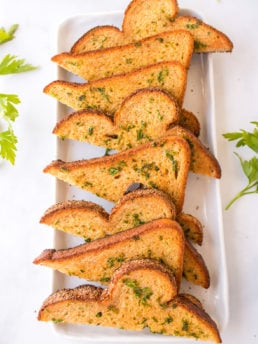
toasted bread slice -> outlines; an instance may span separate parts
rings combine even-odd
[[[162,62],[128,73],[114,76],[82,84],[63,81],[58,80],[51,83],[44,88],[44,92],[54,97],[62,103],[76,110],[85,109],[90,109],[101,110],[111,115],[115,113],[122,102],[126,97],[141,88],[154,87],[159,87],[166,90],[175,97],[180,107],[183,101],[186,85],[186,79],[187,75],[186,70],[180,63],[174,62]]]
[[[77,112],[60,121],[54,129],[53,132],[63,139],[68,138],[87,142],[96,145],[119,151],[134,147],[167,135],[173,135],[180,136],[186,139],[191,149],[191,165],[190,167],[193,172],[217,178],[221,178],[221,171],[220,166],[216,158],[212,154],[191,131],[179,126],[170,127],[171,124],[176,124],[178,113],[175,103],[171,103],[171,116],[169,111],[165,111],[169,100],[162,102],[166,95],[160,96],[157,104],[149,103],[149,99],[155,99],[145,92],[143,98],[141,93],[140,96],[142,102],[138,103],[139,95],[138,93],[122,106],[122,110],[116,113],[114,123],[108,116],[92,111],[83,111]]]
[[[119,46],[167,31],[182,29],[190,32],[195,42],[194,47],[194,52],[231,52],[233,48],[231,40],[223,33],[215,28],[192,16],[177,16],[177,6],[176,1],[161,0],[135,0],[130,3],[125,13],[121,32],[118,28],[104,26],[95,28],[85,33],[72,47],[72,53],[80,53],[93,50],[101,49],[114,46]]]
[[[45,300],[38,314],[38,321],[51,321],[57,323],[89,324],[113,327],[139,331],[147,327],[154,333],[187,337],[221,343],[219,332],[215,323],[200,305],[200,301],[190,295],[175,295],[176,290],[173,276],[162,265],[150,260],[139,260],[123,264],[114,274],[107,290],[89,285],[80,286],[74,289],[66,289],[55,292]]]
[[[95,203],[81,200],[77,201],[73,200],[73,201],[60,202],[48,208],[40,219],[40,223],[48,225],[54,228],[76,236],[83,237],[86,242],[87,242],[112,234],[114,232],[109,222],[109,214],[105,210],[105,209]]]
[[[65,69],[89,81],[126,73],[136,70],[140,68],[160,62],[171,61],[176,61],[181,63],[185,68],[189,67],[194,46],[194,41],[192,36],[188,31],[182,30],[175,30],[170,32],[166,32],[146,38],[140,41],[121,46],[98,50],[79,54],[75,54],[64,52],[54,56],[52,60]]]
[[[225,34],[218,30],[207,24],[201,20],[192,16],[179,16],[170,22],[170,28],[177,30],[180,29],[188,30],[192,35],[194,39],[194,50],[196,53],[215,52],[231,52],[233,48],[233,44],[230,40]]]
[[[63,231],[85,238],[87,242],[104,237],[106,235],[111,235],[157,219],[167,218],[171,219],[175,219],[176,215],[175,208],[168,196],[157,190],[146,189],[133,192],[122,197],[109,216],[103,209],[96,205],[95,208],[93,203],[84,201],[69,201],[58,204],[48,209],[42,218],[40,223],[45,223]],[[187,242],[185,248],[183,274],[187,280],[208,289],[210,281],[208,270],[202,257],[192,245]]]
[[[195,115],[185,110],[180,111],[176,101],[173,97],[163,90],[152,88],[138,90],[125,98],[112,119],[104,113],[94,110],[81,110],[69,115],[56,124],[52,132],[62,139],[70,139],[88,142],[95,145],[120,150],[128,148],[159,137],[165,134],[169,127],[178,123],[182,123],[183,127],[192,131],[195,135],[199,135],[199,123]]]
[[[88,142],[95,145],[120,150],[140,144],[144,141],[147,142],[149,138],[157,138],[166,132],[169,126],[179,123],[180,111],[175,98],[162,89],[146,88],[137,91],[125,98],[114,115],[114,119],[111,119],[109,115],[92,110],[81,110],[71,114],[61,120],[54,128],[53,133],[64,139],[71,139]]]
[[[146,189],[148,188],[133,191],[121,197],[109,214],[100,206],[91,202],[82,200],[64,201],[49,207],[41,218],[40,223],[48,225],[58,230],[74,235],[82,237],[88,242],[105,236],[113,234],[118,231],[122,231],[153,220],[163,218],[175,219],[181,226],[187,239],[201,246],[203,237],[203,228],[199,220],[193,216],[185,213],[176,214],[175,206],[170,197],[163,192],[155,189]]]
[[[151,187],[159,189],[169,194],[175,205],[178,213],[180,213],[183,205],[185,190],[188,174],[190,162],[190,151],[188,143],[182,138],[177,136],[171,136],[130,149],[110,156],[106,156],[92,159],[69,162],[64,162],[60,160],[54,161],[44,169],[44,172],[49,173],[61,180],[91,192],[110,201],[117,202],[129,185],[138,182]]]
[[[34,260],[34,263],[50,267],[54,269],[69,275],[73,275],[93,281],[97,281],[105,284],[109,282],[112,275],[122,262],[142,258],[151,258],[162,262],[172,270],[175,277],[178,288],[179,288],[181,281],[183,269],[183,265],[185,241],[183,231],[178,223],[169,219],[159,219],[113,235],[68,249],[58,250],[50,249],[44,250],[40,256]]]

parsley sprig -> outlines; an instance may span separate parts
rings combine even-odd
[[[232,204],[237,200],[245,195],[258,193],[258,157],[254,156],[249,160],[244,160],[238,153],[234,152],[234,153],[238,158],[240,162],[243,171],[248,181],[246,186],[239,192],[236,195],[227,205],[225,210],[229,209]],[[224,137],[230,141],[236,141],[237,139],[236,147],[241,147],[246,146],[258,154],[258,122],[254,121],[250,123],[255,125],[253,132],[249,132],[245,130],[241,129],[239,132],[235,132],[223,134]]]
[[[25,59],[17,59],[17,56],[8,54],[0,61],[0,75],[12,74],[30,71],[35,69],[38,68],[34,66],[25,62]]]
[[[253,121],[249,123],[256,125],[252,133],[242,129],[241,128],[239,132],[233,132],[224,134],[222,135],[230,141],[233,141],[238,140],[236,144],[236,147],[247,146],[257,153],[258,153],[258,122]]]
[[[19,97],[15,94],[8,94],[0,93],[0,119],[4,120],[6,124],[7,129],[0,132],[0,156],[4,159],[10,161],[11,164],[14,165],[16,156],[17,146],[18,141],[13,129],[13,123],[19,115],[16,105],[20,103]],[[23,59],[17,59],[17,56],[8,54],[0,61],[0,75],[4,75],[25,72],[33,70],[38,68],[28,63]],[[2,44],[13,39],[15,33],[18,28],[18,24],[14,24],[7,30],[0,28],[0,44]]]
[[[4,159],[9,160],[11,164],[14,164],[15,162],[16,153],[17,149],[16,145],[18,141],[15,135],[12,127],[12,123],[14,122],[18,115],[18,111],[15,105],[20,103],[19,97],[14,94],[0,94],[0,119],[3,119],[7,123],[8,129],[4,131],[0,132],[0,156]]]

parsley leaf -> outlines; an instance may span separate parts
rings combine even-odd
[[[253,132],[249,132],[245,130],[242,129],[238,132],[234,132],[223,134],[224,137],[230,141],[233,141],[238,140],[237,144],[236,142],[236,147],[247,146],[257,153],[258,153],[258,122],[254,121],[250,123],[255,125]]]
[[[18,24],[15,24],[11,26],[7,32],[4,28],[0,28],[0,44],[2,44],[13,39],[15,37],[14,34],[18,28]]]
[[[0,156],[4,159],[9,160],[14,166],[15,161],[17,147],[16,149],[17,139],[14,133],[12,127],[12,122],[14,122],[18,115],[18,111],[15,106],[15,105],[20,103],[19,97],[14,94],[0,94],[0,117],[6,121],[8,125],[8,130],[0,132]]]
[[[0,94],[0,118],[4,119],[5,120],[10,124],[10,121],[14,122],[18,115],[18,111],[14,105],[15,104],[19,104],[20,102],[19,98],[17,95],[13,94]]]
[[[35,69],[38,68],[30,64],[27,64],[24,59],[16,59],[16,57],[17,56],[8,54],[0,62],[0,75],[12,74],[30,71]]]
[[[0,156],[4,159],[9,160],[13,164],[15,163],[17,138],[14,133],[12,126],[12,122],[14,122],[19,114],[17,109],[15,105],[20,103],[19,97],[15,94],[0,94],[0,119],[2,119],[7,123],[8,129],[0,132]],[[7,54],[0,62],[0,75],[12,74],[30,71],[38,68],[28,63],[23,59],[18,59],[16,55]],[[18,28],[18,24],[15,24],[10,27],[8,31],[3,28],[0,28],[0,44],[2,44],[13,39],[15,33]]]
[[[227,210],[237,199],[243,196],[250,194],[258,193],[258,157],[254,156],[249,160],[244,160],[240,155],[235,152],[235,154],[238,158],[240,162],[243,171],[248,180],[247,185],[230,201],[226,207]],[[253,150],[254,152],[258,153],[258,121],[253,121],[249,123],[256,125],[252,133],[242,129],[238,132],[225,133],[223,136],[230,141],[237,141],[236,147],[241,147],[246,146]]]
[[[226,207],[226,210],[237,200],[241,197],[250,194],[258,193],[258,158],[254,157],[249,160],[243,160],[240,155],[239,156],[236,152],[235,155],[239,158],[241,165],[243,171],[248,180],[246,187],[245,187],[230,201]]]
[[[14,165],[16,156],[16,152],[17,148],[16,146],[17,142],[17,138],[14,133],[10,126],[7,131],[0,132],[0,156],[4,159],[9,160],[12,165]]]

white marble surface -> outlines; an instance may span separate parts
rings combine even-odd
[[[56,34],[59,23],[68,17],[89,12],[101,12],[119,10],[123,10],[130,1],[100,0],[44,0],[1,0],[0,13],[0,26],[7,27],[14,23],[19,23],[20,27],[15,40],[0,47],[0,58],[7,53],[15,54],[40,67],[37,71],[18,75],[0,77],[0,93],[19,93],[22,103],[19,107],[20,115],[15,124],[15,131],[19,139],[17,159],[14,167],[5,162],[0,162],[0,269],[1,273],[0,296],[0,344],[79,343],[74,339],[61,337],[55,334],[50,324],[41,323],[36,320],[37,311],[41,303],[51,290],[51,271],[33,265],[32,261],[43,249],[52,245],[52,231],[37,222],[45,209],[54,202],[54,181],[42,173],[43,167],[55,157],[55,138],[50,134],[55,123],[55,103],[42,93],[42,88],[55,78],[56,66],[50,62],[50,57],[56,53]],[[234,50],[232,54],[214,54],[215,109],[217,118],[218,158],[222,167],[223,175],[221,180],[222,202],[224,207],[230,198],[245,185],[246,180],[233,153],[235,147],[222,138],[222,133],[242,128],[251,129],[249,122],[258,119],[257,103],[258,57],[257,43],[258,39],[257,20],[258,2],[254,0],[243,1],[237,0],[180,0],[179,4],[181,8],[191,8],[204,15],[207,22],[227,33],[234,42]],[[240,200],[228,211],[223,211],[223,216],[229,284],[229,300],[230,314],[228,326],[222,334],[223,342],[227,344],[258,343],[258,291],[257,267],[258,249],[257,244],[258,216],[257,211],[258,195],[251,195]],[[243,155],[248,156],[248,152],[243,150]]]

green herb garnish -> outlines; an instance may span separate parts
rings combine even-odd
[[[121,263],[125,261],[125,257],[122,253],[120,256],[116,257],[109,257],[107,260],[107,264],[109,268],[110,268],[114,267],[116,263]]]
[[[110,175],[113,175],[111,176],[115,175],[121,171],[121,167],[119,166],[117,167],[110,167],[108,170]]]
[[[186,23],[186,28],[189,29],[194,29],[198,28],[201,24],[201,21],[196,21],[195,23],[187,24]]]
[[[178,169],[179,171],[178,163],[175,159],[173,155],[170,151],[167,150],[166,153],[166,157],[172,162],[173,170],[175,172],[175,176],[177,179],[178,175]]]
[[[0,118],[4,120],[7,124],[8,128],[7,130],[0,133],[0,156],[4,159],[9,160],[13,165],[15,162],[17,148],[16,146],[17,142],[17,138],[14,133],[12,126],[12,124],[18,116],[18,111],[15,106],[15,105],[20,103],[19,97],[14,94],[0,94]]]
[[[135,295],[143,305],[147,305],[147,302],[152,295],[153,294],[152,290],[148,287],[143,287],[142,289],[139,285],[137,280],[125,279],[124,278],[123,282],[125,285],[133,289],[133,291]]]
[[[249,194],[253,194],[258,193],[258,157],[254,156],[249,160],[244,160],[238,153],[234,152],[234,153],[238,158],[240,162],[243,171],[248,180],[247,185],[239,192],[236,195],[227,205],[225,209],[229,209],[232,204],[241,197]],[[253,132],[249,132],[242,129],[238,132],[225,133],[223,136],[230,141],[237,141],[236,146],[237,148],[241,147],[246,146],[258,154],[258,122],[252,121],[254,122],[250,122],[255,125]]]
[[[229,209],[232,204],[237,200],[243,196],[250,194],[253,194],[258,193],[258,158],[254,157],[249,160],[243,160],[236,152],[235,155],[239,158],[241,165],[243,171],[248,180],[247,186],[243,188],[228,204],[225,209]]]
[[[189,329],[189,322],[185,319],[183,319],[182,322],[182,330],[184,331],[188,331]]]
[[[4,28],[0,28],[0,44],[2,44],[15,38],[14,34],[18,28],[18,24],[15,24],[11,26],[8,31]]]
[[[94,128],[92,126],[88,128],[88,134],[91,136],[93,134]]]
[[[96,89],[101,95],[105,100],[107,100],[108,103],[112,103],[110,100],[109,96],[106,92],[105,88],[103,87],[97,87]]]
[[[3,130],[0,134],[0,156],[4,159],[10,161],[11,164],[14,165],[16,156],[17,147],[16,145],[18,141],[14,133],[12,125],[15,120],[18,116],[18,111],[15,105],[20,103],[19,97],[15,94],[0,94],[0,118],[6,122],[7,126],[7,130]],[[24,59],[16,59],[16,56],[8,54],[0,61],[0,75],[4,75],[24,72],[38,68],[26,63]],[[7,30],[3,28],[0,28],[0,44],[2,44],[13,39],[15,33],[18,28],[18,24],[14,24]]]
[[[102,315],[102,312],[98,312],[97,314],[96,312],[96,317],[98,318],[102,317],[103,313]]]
[[[258,122],[252,121],[254,122],[249,122],[255,125],[253,132],[249,132],[245,130],[241,129],[240,130],[239,132],[232,132],[223,134],[223,138],[224,137],[230,141],[234,141],[237,140],[236,147],[247,146],[257,153],[258,153]]]
[[[18,56],[7,54],[0,62],[0,75],[13,74],[25,72],[33,70],[34,70],[38,67],[36,67],[30,64],[27,64],[24,59],[19,59],[15,58]]]
[[[63,319],[59,319],[53,318],[51,319],[55,324],[60,323],[64,322],[63,321]]]
[[[168,69],[166,67],[165,69],[160,71],[157,76],[157,79],[159,83],[163,86],[164,85],[165,77],[167,77],[169,73]]]
[[[197,50],[202,49],[200,48],[205,48],[208,46],[206,44],[201,42],[201,41],[198,40],[194,40],[194,49]]]
[[[135,213],[132,215],[133,219],[133,223],[134,227],[138,226],[145,223],[145,222],[141,220],[139,214],[137,213]]]

